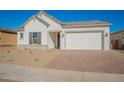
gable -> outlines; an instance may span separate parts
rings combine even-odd
[[[23,24],[22,28],[28,27],[26,26],[29,25],[31,22],[36,20],[40,22],[38,23],[41,23],[48,27],[50,25],[48,23],[43,20],[38,16],[33,16],[31,17]]]
[[[38,16],[35,16],[34,18],[41,23],[47,26],[48,28],[49,26],[49,24],[43,20]]]
[[[43,12],[44,13],[40,13],[39,16],[40,18],[49,24],[48,30],[54,31],[55,30],[61,30],[61,23],[56,19],[51,16],[50,16],[47,14]]]
[[[46,31],[47,27],[48,27],[45,23],[41,22],[35,18],[34,18],[31,20],[25,25],[24,30],[25,31],[32,32],[39,31],[37,32]]]
[[[50,16],[47,14],[43,12],[40,12],[38,13],[30,18],[28,18],[30,19],[26,21],[22,27],[23,29],[24,27],[24,30],[28,28],[33,28],[37,29],[37,27],[41,28],[42,27],[44,28],[44,26],[49,30],[53,31],[58,30],[62,29],[61,28],[61,23],[57,20],[51,16]],[[41,27],[39,26],[40,24],[41,26]]]

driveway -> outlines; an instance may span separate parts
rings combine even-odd
[[[63,51],[55,58],[54,59],[54,60],[46,65],[46,67],[56,69],[77,71],[95,72],[112,73],[117,73],[124,74],[124,55],[122,55],[116,52],[110,51],[86,51],[74,50],[76,51],[68,50],[69,51],[65,50],[67,51]]]

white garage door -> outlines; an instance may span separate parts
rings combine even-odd
[[[102,32],[74,32],[76,33],[68,32],[70,33],[66,33],[66,49],[76,49],[91,50],[102,50]]]

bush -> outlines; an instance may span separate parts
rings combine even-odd
[[[29,52],[31,55],[33,53],[30,49]]]
[[[10,53],[9,49],[7,52],[8,53]]]
[[[35,62],[39,61],[37,60],[39,59],[35,58]]]

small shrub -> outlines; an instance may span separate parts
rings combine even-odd
[[[38,62],[38,60],[39,59],[35,58],[35,62]]]
[[[29,54],[32,54],[33,53],[31,49],[29,49]]]
[[[9,59],[8,62],[13,62],[14,60],[13,59]]]
[[[27,48],[24,48],[25,51],[27,51]]]
[[[3,54],[1,57],[2,58],[4,58]]]
[[[9,49],[7,52],[8,53],[10,53]]]
[[[30,49],[29,53],[32,54],[33,53]]]

